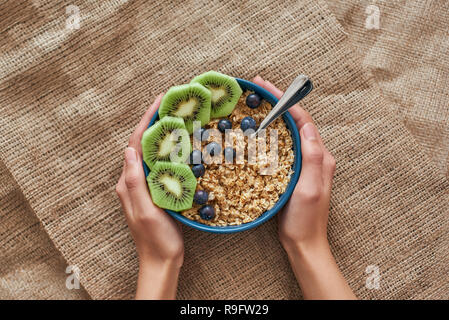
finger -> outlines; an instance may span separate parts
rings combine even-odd
[[[124,162],[123,168],[124,168],[122,173],[116,186],[116,193],[118,196],[125,215],[127,218],[132,216],[132,207],[125,182],[125,164]]]
[[[308,112],[302,108],[297,104],[296,104],[290,108],[288,110],[295,122],[299,130],[300,129],[304,126],[304,124],[311,122],[314,123],[312,118]],[[265,80],[265,84],[264,88],[271,92],[279,99],[283,96],[283,91],[280,90],[274,86],[271,82]]]
[[[300,178],[298,185],[299,185],[303,194],[312,198],[320,195],[323,187],[323,165],[324,151],[318,139],[319,134],[317,128],[311,123],[306,123],[300,131],[301,139],[302,166]]]
[[[153,116],[159,107],[163,96],[161,93],[160,95],[158,95],[153,103],[147,110],[144,114],[139,123],[135,131],[135,132],[139,132],[143,133],[147,127]]]
[[[265,82],[261,76],[258,75],[252,79],[252,82],[262,87],[264,86],[264,82]]]
[[[141,145],[141,140],[143,133],[147,128],[150,121],[155,113],[159,107],[162,99],[163,94],[160,94],[155,100],[153,104],[149,107],[141,119],[135,130],[131,136],[129,142],[128,146],[131,147],[137,151],[140,156],[142,154]]]
[[[253,82],[260,86],[269,91],[278,99],[280,99],[284,93],[284,92],[276,87],[268,81],[264,80],[262,77],[258,76],[256,76],[253,80]]]
[[[297,104],[296,104],[288,110],[297,125],[298,129],[301,129],[305,123],[312,122],[313,124],[313,120],[309,113]],[[279,89],[274,85],[270,82],[265,80],[259,76],[256,76],[253,80],[253,82],[262,87],[273,94],[276,98],[280,99],[284,93],[283,91]]]
[[[146,212],[153,206],[148,190],[142,165],[140,158],[136,150],[132,147],[128,147],[125,151],[125,160],[126,164],[125,169],[125,182],[127,190],[132,207],[133,217],[136,217],[138,214]]]
[[[323,164],[322,166],[324,187],[330,192],[331,188],[336,165],[335,160],[333,157],[325,147],[321,137],[316,129],[316,131],[318,140],[321,146],[323,153]],[[313,123],[313,120],[309,113],[302,108],[298,104],[289,109],[289,111],[295,121],[296,125],[300,130],[307,123]],[[255,83],[274,94],[278,99],[283,95],[283,91],[280,90],[270,82],[265,80],[259,76],[256,76],[253,80],[254,84]]]

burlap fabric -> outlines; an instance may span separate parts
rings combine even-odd
[[[20,190],[3,163],[0,161],[0,237],[1,241],[0,260],[0,299],[80,299],[89,298],[85,290],[68,290],[65,284],[68,274],[65,274],[66,264],[48,237],[37,218],[29,207]]]
[[[304,105],[313,115],[328,146],[337,159],[338,166],[333,193],[329,235],[338,263],[358,296],[364,298],[447,298],[449,290],[448,271],[448,254],[447,183],[391,109],[397,108],[381,96],[373,80],[361,65],[346,34],[323,2],[288,2],[216,3],[195,1],[172,4],[152,4],[141,1],[122,1],[79,4],[82,21],[80,30],[66,30],[65,6],[71,3],[38,1],[21,3],[12,1],[1,4],[0,113],[0,147],[2,160],[23,193],[22,202],[38,217],[49,237],[67,261],[80,267],[83,285],[92,298],[130,298],[134,292],[137,267],[134,248],[113,190],[120,171],[123,149],[136,123],[154,96],[172,85],[188,81],[194,75],[211,68],[248,79],[259,73],[284,88],[298,72],[310,74],[317,88]],[[185,228],[186,256],[179,287],[179,298],[300,298],[300,293],[277,238],[275,219],[257,229],[236,235],[216,236]],[[382,277],[379,291],[365,288],[367,265],[378,265]],[[15,238],[22,233],[17,225],[6,220],[5,224]],[[1,230],[2,245],[6,236]],[[58,277],[54,268],[51,278]]]
[[[449,95],[447,91],[449,83],[449,1],[372,1],[368,0],[346,1],[334,1],[328,0],[328,4],[349,35],[351,42],[362,57],[362,63],[373,76],[375,81],[379,84],[382,93],[389,103],[390,108],[401,118],[408,129],[444,175],[449,179]],[[379,7],[380,19],[379,29],[366,29],[365,24],[368,15],[366,9],[370,4]]]

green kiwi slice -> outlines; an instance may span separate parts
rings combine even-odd
[[[153,201],[158,207],[175,211],[183,211],[191,208],[193,204],[193,199],[197,183],[197,181],[189,166],[185,164],[165,162],[156,162],[147,178],[151,196]]]
[[[225,117],[232,113],[242,93],[242,90],[235,78],[213,71],[209,71],[194,78],[190,83],[199,83],[201,84],[211,91],[211,117],[216,118]]]
[[[183,118],[186,128],[190,134],[193,132],[193,121],[200,121],[202,127],[210,121],[211,99],[211,92],[199,83],[194,84],[188,84],[172,87],[167,91],[162,100],[159,109],[159,116],[162,120],[166,116],[170,116]]]
[[[182,118],[171,117],[167,116],[154,124],[144,132],[141,142],[142,148],[143,160],[151,170],[157,161],[162,161],[185,162],[191,151],[190,138]]]

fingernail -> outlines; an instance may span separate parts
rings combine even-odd
[[[137,160],[137,154],[134,148],[130,147],[127,147],[125,151],[125,159],[127,163],[131,164],[136,162]]]
[[[315,127],[312,123],[309,122],[304,125],[303,128],[304,137],[308,140],[316,140],[317,138],[317,131]]]

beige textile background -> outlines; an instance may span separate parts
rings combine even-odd
[[[359,0],[355,1],[332,1],[327,1],[331,10],[348,33],[351,42],[361,56],[363,66],[369,70],[378,84],[391,109],[401,118],[408,129],[435,163],[442,174],[449,178],[449,15],[449,1],[408,1],[404,0],[382,1]],[[379,8],[380,18],[380,30],[364,28],[367,15],[365,9],[370,5],[375,5]]]
[[[6,1],[0,5],[0,148],[2,162],[2,181],[10,181],[1,193],[0,243],[10,245],[2,254],[0,293],[1,298],[88,298],[130,298],[135,289],[136,260],[133,246],[113,190],[120,171],[123,148],[131,131],[154,96],[174,84],[186,82],[194,75],[212,68],[247,79],[259,73],[284,88],[298,72],[308,73],[315,81],[316,89],[304,104],[316,120],[328,146],[337,158],[338,166],[332,203],[329,235],[338,263],[360,298],[448,298],[448,184],[424,154],[441,148],[422,150],[399,120],[404,118],[398,101],[380,95],[374,78],[362,67],[363,61],[354,52],[352,34],[347,35],[323,2],[289,1],[280,3],[264,2],[209,2],[187,1],[163,5],[140,1],[80,2],[81,29],[72,31],[65,29],[65,6],[73,3],[61,1]],[[276,236],[275,220],[243,234],[216,236],[185,228],[186,257],[179,288],[179,298],[300,298],[300,293]],[[80,266],[85,292],[68,292],[64,287],[66,262]],[[381,290],[365,289],[365,268],[369,265],[379,265],[382,277]],[[424,97],[432,108],[440,102],[425,91]],[[40,250],[33,250],[32,243],[39,243]],[[441,88],[443,82],[432,79]]]
[[[54,246],[41,226],[39,221],[27,204],[20,189],[2,162],[0,162],[0,216],[0,237],[1,241],[0,260],[0,299],[47,299],[51,298],[58,299],[85,299],[89,297],[84,290],[68,290],[65,285],[67,274],[65,274],[66,263]]]

